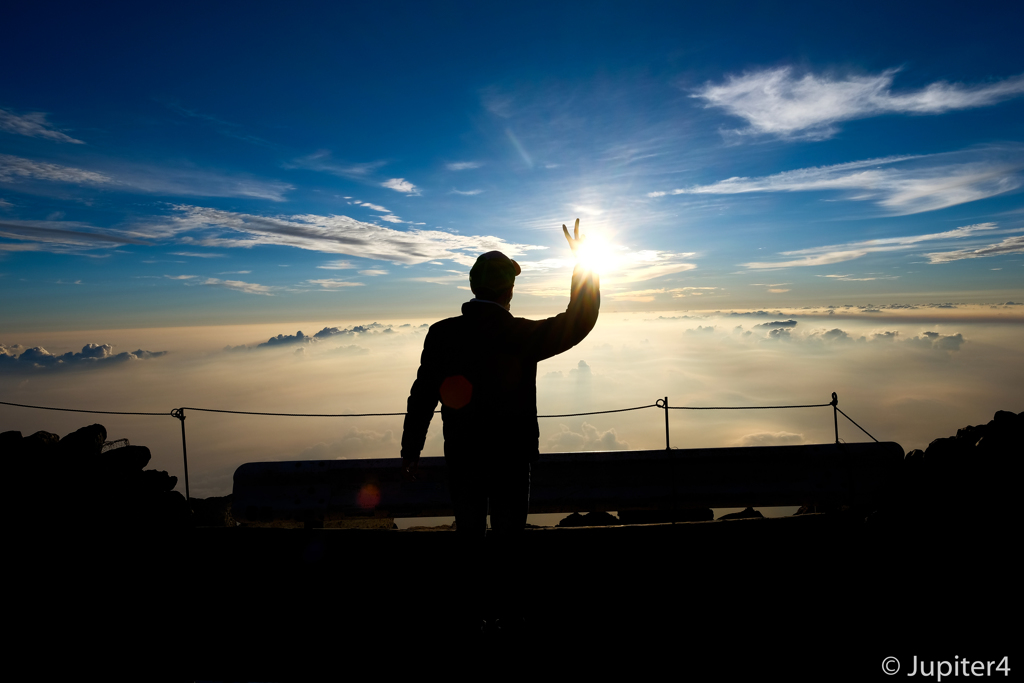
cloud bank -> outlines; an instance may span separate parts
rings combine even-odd
[[[0,344],[0,368],[11,371],[48,371],[75,368],[97,368],[132,361],[150,359],[166,355],[167,351],[152,352],[140,349],[132,352],[113,353],[113,345],[89,343],[85,345],[79,353],[70,352],[60,355],[53,354],[40,346],[25,348],[19,345],[7,346]]]

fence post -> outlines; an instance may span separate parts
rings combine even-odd
[[[190,500],[189,483],[187,464],[187,456],[186,439],[184,422],[185,420],[184,407],[171,410],[171,415],[179,419],[181,425],[182,443],[184,467],[184,476],[185,482],[186,500]]]
[[[833,408],[834,421],[835,437],[835,443],[839,445],[838,424],[838,418],[837,420],[838,413],[837,408],[838,400],[836,392],[832,392],[832,399],[830,404]]]
[[[666,450],[670,450],[669,418],[668,412],[669,406],[669,401],[667,396],[662,399],[657,399],[655,405],[658,407],[663,409],[665,413],[665,422],[666,444]]]

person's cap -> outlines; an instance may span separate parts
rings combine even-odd
[[[470,272],[470,282],[473,287],[497,291],[506,290],[514,284],[514,279],[522,272],[519,264],[499,251],[490,251],[479,256]]]

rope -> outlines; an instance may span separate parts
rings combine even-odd
[[[396,413],[376,413],[354,414],[306,414],[241,411],[213,409],[187,407],[183,407],[183,410],[235,414],[252,415],[275,416],[317,417],[358,417],[381,416],[405,416],[406,412]],[[436,414],[441,411],[435,411]]]
[[[667,406],[667,408],[673,410],[736,410],[759,409],[777,409],[800,408],[831,407],[832,404],[815,404],[811,405],[798,405],[776,406],[725,406],[703,407]],[[657,407],[666,407],[660,405]]]
[[[631,411],[655,407],[658,407],[657,404],[652,404],[648,405],[629,408],[611,410],[577,413],[571,414],[549,415],[538,415],[537,418],[556,418],[582,416],[601,414],[615,413]]]
[[[100,414],[129,415],[166,416],[172,415],[172,412],[138,412],[116,411],[107,411],[61,408],[42,406],[29,405],[0,401],[0,404],[5,405],[20,407],[58,411]]]
[[[243,411],[189,407],[183,407],[182,410],[230,414],[297,417],[365,417],[388,416],[406,416],[405,412],[345,414],[281,413],[274,412]],[[175,411],[161,412],[106,411],[62,408],[22,404],[0,401],[2,405],[58,411],[101,414],[158,416],[174,416]],[[762,406],[711,406],[703,407],[681,406],[667,406],[671,410],[737,410],[760,409],[781,409],[831,407],[833,404],[812,404],[808,405]],[[664,402],[660,400],[654,404],[619,409],[562,414],[538,415],[537,418],[561,418],[625,412],[657,407],[665,409]],[[836,409],[866,434],[872,436],[838,408]],[[434,411],[435,415],[442,411]]]
[[[851,418],[848,416],[840,409],[836,405],[835,409],[842,414],[852,423],[860,429],[877,443],[879,441],[869,433],[862,427],[858,424]]]

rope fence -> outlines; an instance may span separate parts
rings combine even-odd
[[[185,425],[185,411],[246,415],[287,417],[362,417],[405,416],[406,412],[342,414],[257,412],[190,407],[176,408],[166,412],[104,411],[40,406],[0,401],[1,405],[33,409],[94,414],[146,416],[170,416],[179,420],[181,427],[186,499],[190,498],[189,487]],[[833,391],[831,403],[820,404],[771,406],[670,406],[668,396],[657,400],[652,404],[618,409],[564,414],[538,415],[538,419],[549,418],[562,418],[617,413],[655,408],[664,410],[666,449],[670,451],[669,410],[756,410],[833,407],[835,443],[840,443],[838,428],[838,415],[841,414],[855,426],[877,443],[879,441],[839,408],[837,394]],[[434,414],[442,412],[438,410]]]

